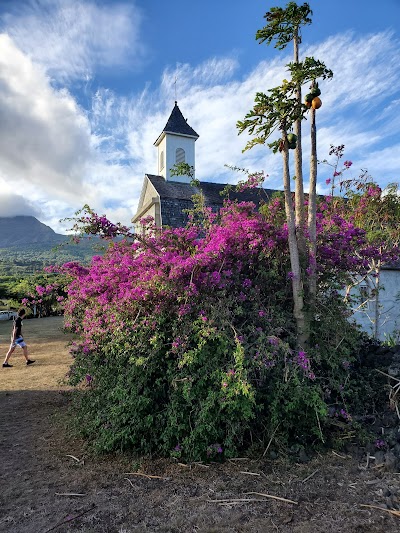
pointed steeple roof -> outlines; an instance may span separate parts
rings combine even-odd
[[[191,126],[190,127],[179,108],[175,100],[175,105],[167,122],[162,132],[157,139],[154,144],[157,146],[165,134],[167,133],[192,137],[196,139],[200,137]]]

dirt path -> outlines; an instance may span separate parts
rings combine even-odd
[[[248,532],[336,533],[347,532],[399,532],[400,518],[386,511],[362,506],[366,504],[388,509],[398,508],[400,491],[400,474],[386,472],[381,468],[365,468],[365,461],[331,453],[304,464],[289,464],[278,461],[239,459],[220,465],[181,465],[165,460],[139,460],[132,457],[94,457],[86,452],[84,444],[66,434],[60,419],[67,409],[68,395],[60,391],[59,380],[65,374],[69,361],[64,339],[59,330],[62,322],[57,317],[25,322],[25,336],[38,363],[26,369],[20,354],[14,357],[14,369],[0,369],[0,443],[3,454],[0,469],[0,531],[13,533],[78,532],[94,533],[165,532],[243,533]],[[4,340],[9,325],[0,323],[1,349],[6,348]],[[253,493],[268,494],[291,502],[258,495]]]

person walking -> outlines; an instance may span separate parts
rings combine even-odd
[[[9,360],[16,347],[19,346],[23,351],[24,356],[26,360],[26,365],[31,365],[36,361],[28,358],[28,349],[27,345],[24,340],[22,334],[22,321],[25,316],[25,309],[21,308],[18,312],[18,315],[14,322],[10,346],[5,358],[2,368],[10,368],[13,366],[8,363]]]

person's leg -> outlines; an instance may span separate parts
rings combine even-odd
[[[11,342],[9,349],[5,357],[4,363],[2,364],[7,364],[9,359],[14,351],[15,350],[15,346],[13,342]]]
[[[25,342],[23,342],[22,341],[21,346],[23,350],[23,353],[26,360],[27,365],[33,364],[36,361],[31,359],[28,356],[28,348]]]
[[[28,348],[26,344],[21,348],[23,349],[23,353],[26,360],[27,361],[29,360],[28,353]]]

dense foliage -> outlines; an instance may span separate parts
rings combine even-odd
[[[63,312],[62,302],[66,294],[64,290],[64,286],[67,280],[65,276],[57,273],[50,273],[40,272],[27,277],[0,276],[0,299],[6,304],[5,307],[10,308],[17,309],[23,305],[27,312],[27,317],[36,316],[48,316]]]
[[[76,397],[76,420],[82,432],[91,439],[99,450],[133,449],[143,453],[169,454],[197,459],[224,455],[232,456],[245,445],[267,442],[273,435],[276,443],[325,441],[334,422],[349,423],[351,406],[350,370],[357,352],[358,332],[346,319],[346,310],[337,291],[345,283],[349,273],[363,272],[372,256],[380,255],[377,248],[366,244],[364,231],[332,210],[330,197],[320,203],[318,214],[318,255],[319,290],[316,318],[312,324],[312,348],[308,353],[296,350],[296,330],[292,310],[291,278],[283,200],[277,196],[259,214],[252,204],[227,203],[218,216],[206,209],[187,228],[158,230],[147,223],[145,236],[134,239],[127,229],[89,211],[81,220],[87,231],[111,237],[118,233],[125,233],[125,241],[111,244],[104,257],[95,257],[89,268],[71,262],[62,269],[73,279],[67,290],[66,326],[80,335],[81,341],[73,346],[74,361],[70,374],[71,384],[87,384]]]

